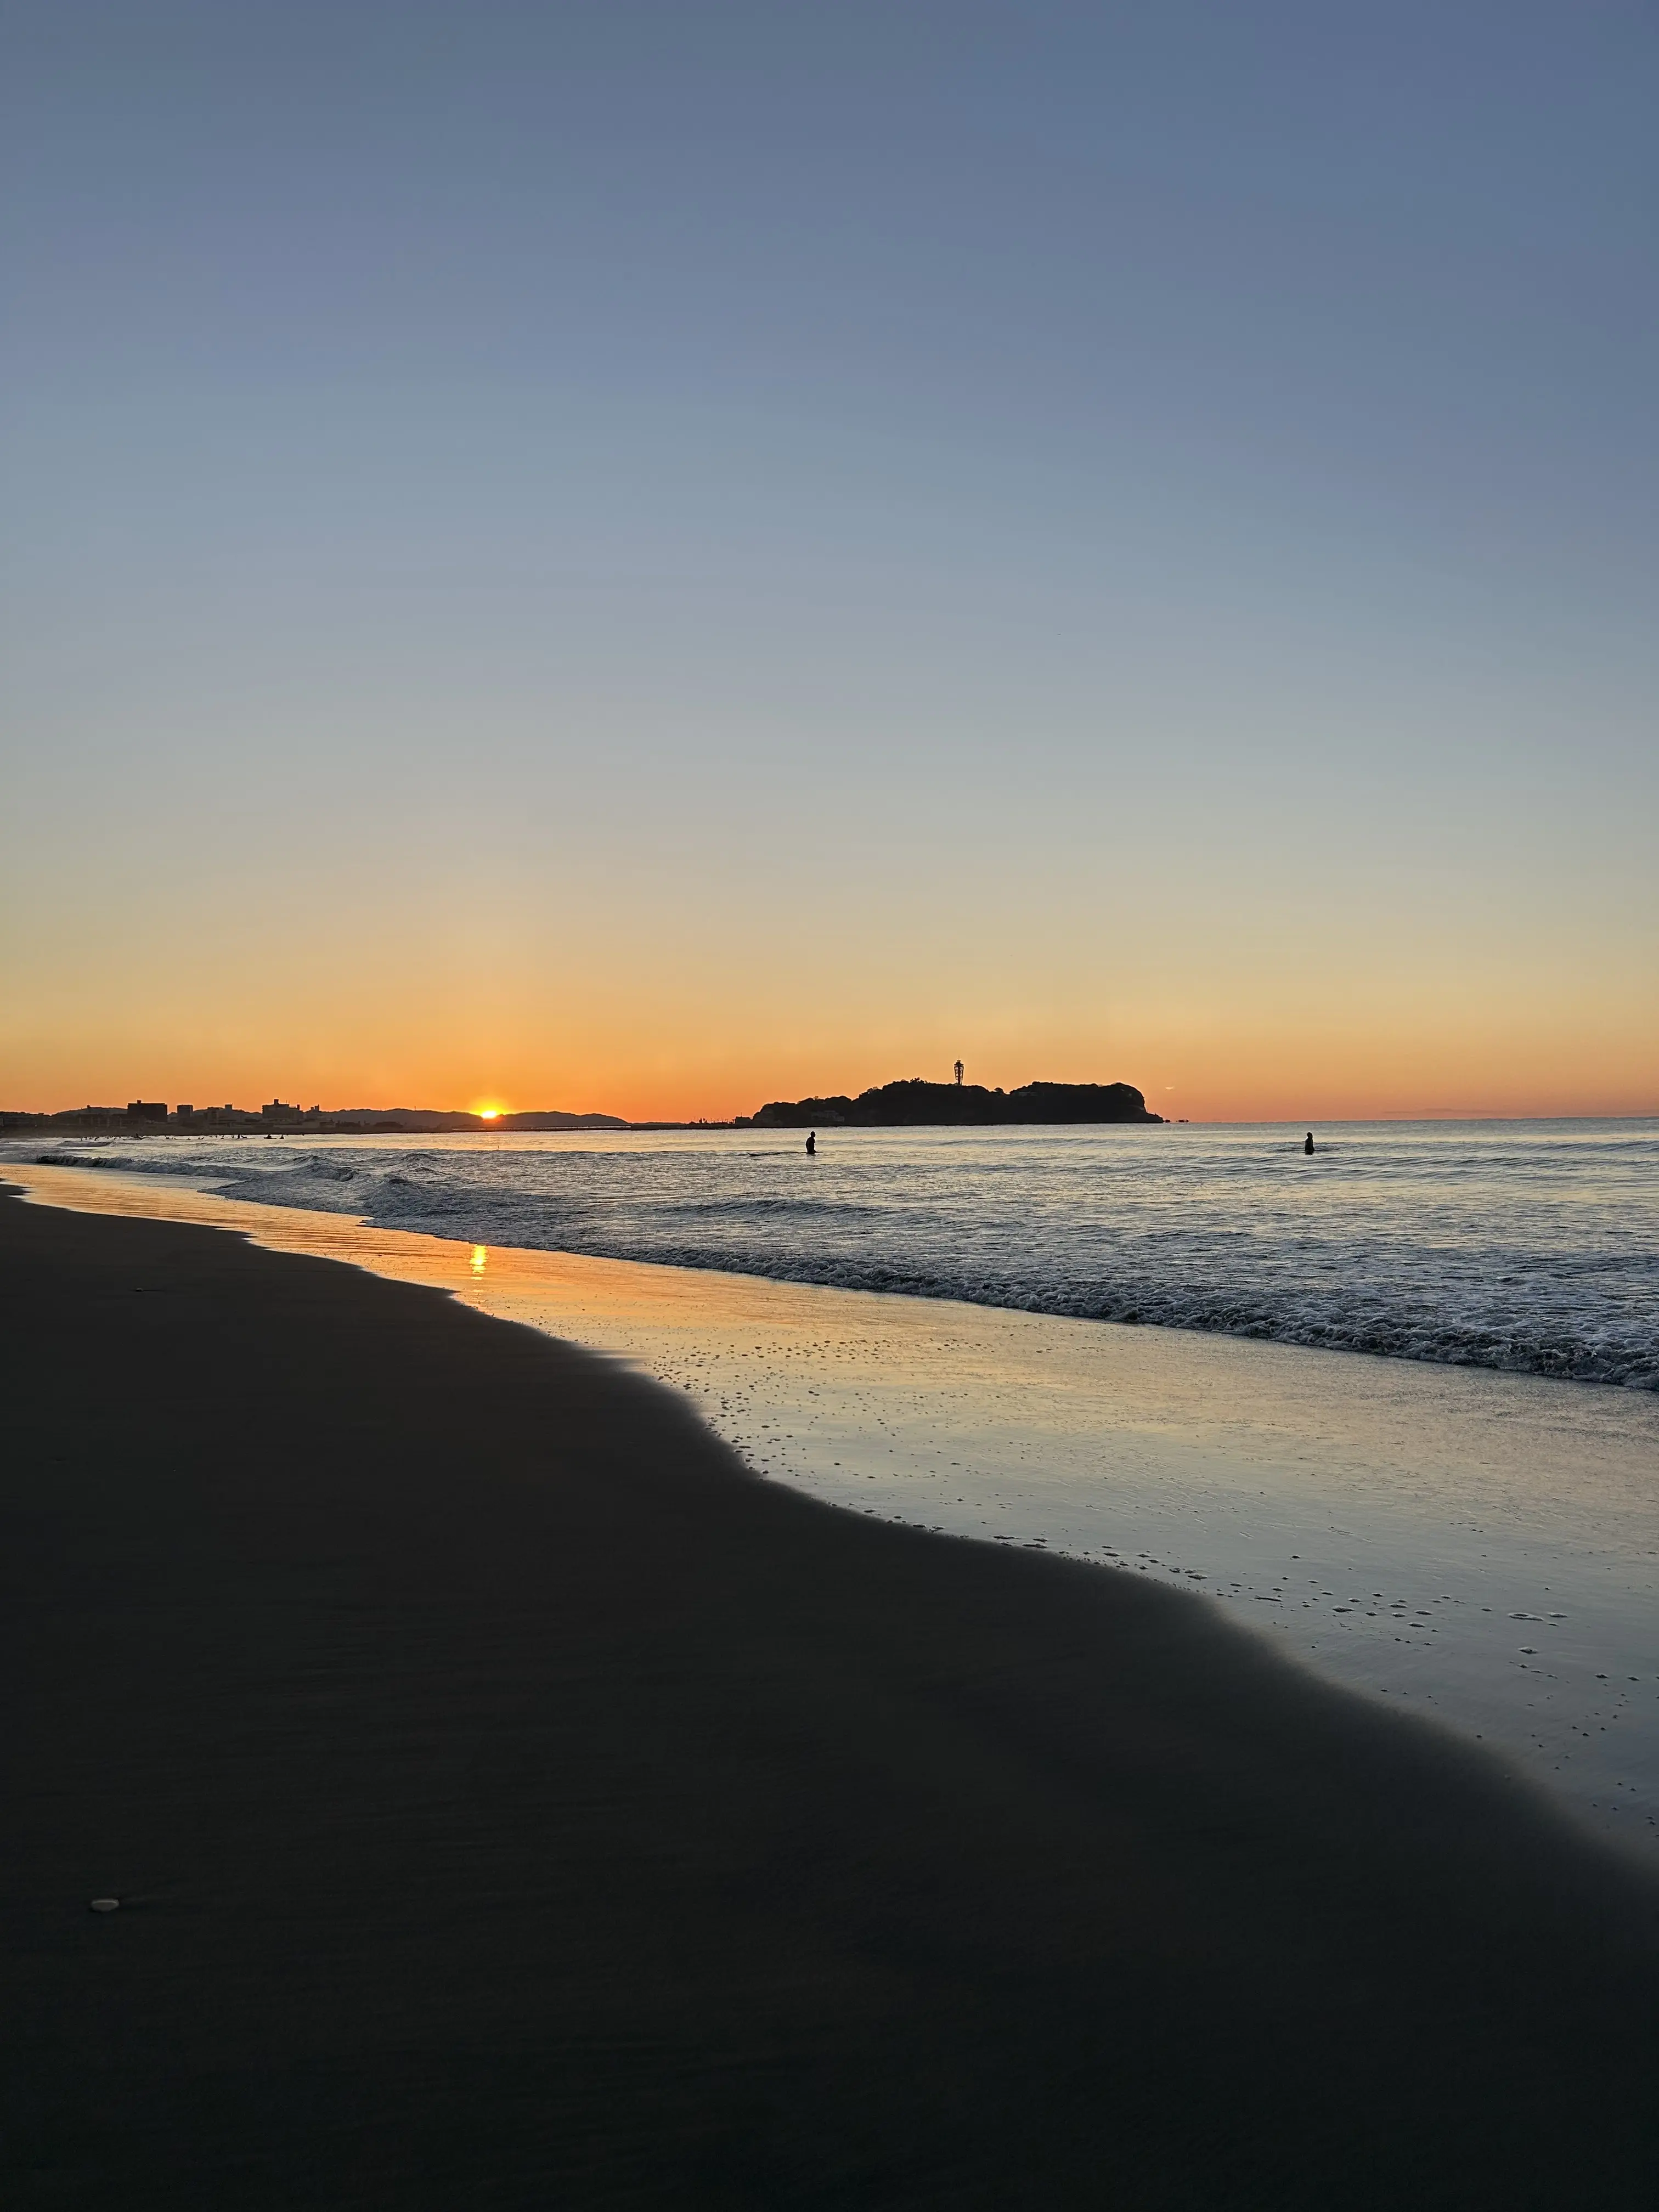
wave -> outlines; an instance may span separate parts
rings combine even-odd
[[[1650,1339],[1551,1333],[1373,1311],[1356,1315],[1290,1313],[1219,1291],[1204,1293],[1097,1279],[1085,1285],[1035,1287],[1021,1281],[920,1269],[884,1261],[819,1261],[766,1251],[608,1240],[603,1245],[567,1238],[556,1247],[595,1256],[750,1274],[798,1284],[960,1302],[1062,1318],[1176,1328],[1431,1364],[1468,1366],[1577,1382],[1659,1391],[1659,1349]]]
[[[55,1148],[36,1156],[49,1164],[178,1177],[228,1199],[354,1216],[377,1225],[492,1244],[749,1274],[807,1285],[967,1303],[1073,1319],[1193,1330],[1333,1351],[1659,1391],[1659,1269],[1652,1237],[1632,1237],[1629,1159],[1615,1151],[1541,1158],[1524,1179],[1495,1182],[1492,1160],[1443,1151],[1407,1185],[1396,1154],[1349,1142],[1357,1164],[1334,1212],[1306,1180],[1275,1182],[1277,1154],[1188,1156],[1193,1171],[1168,1188],[1164,1164],[1126,1178],[1121,1142],[1099,1152],[1050,1144],[1017,1156],[1005,1141],[976,1169],[912,1154],[800,1186],[799,1164],[775,1152],[470,1152],[417,1147],[261,1148],[233,1159],[195,1147]]]

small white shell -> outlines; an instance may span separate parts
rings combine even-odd
[[[113,1912],[119,1908],[119,1899],[114,1897],[100,1897],[90,1899],[90,1909],[96,1912],[104,1913]]]

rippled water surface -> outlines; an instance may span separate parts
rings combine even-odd
[[[814,1159],[796,1132],[728,1131],[317,1139],[155,1139],[102,1147],[31,1144],[13,1152],[178,1176],[228,1197],[350,1214],[376,1224],[496,1244],[718,1268],[810,1284],[890,1291],[1083,1318],[1135,1322],[1652,1389],[1659,1387],[1659,1121],[1343,1124],[1319,1133],[1316,1156],[1304,1157],[1301,1130],[1263,1127],[822,1133]]]

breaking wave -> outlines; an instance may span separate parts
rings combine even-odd
[[[229,1198],[351,1215],[380,1225],[484,1243],[551,1249],[1097,1320],[1209,1331],[1310,1347],[1659,1389],[1659,1124],[1631,1122],[1346,1126],[1312,1162],[1284,1129],[825,1133],[815,1162],[787,1135],[754,1132],[520,1140],[360,1139],[234,1148],[191,1139],[31,1152],[48,1163],[177,1176]]]

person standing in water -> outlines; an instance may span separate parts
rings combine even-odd
[[[1305,1156],[1312,1156],[1315,1152],[1316,1148],[1312,1133],[1309,1132],[1306,1136],[1304,1149]]]
[[[809,1132],[805,1148],[808,1156],[815,1156],[816,1151],[816,1139],[815,1132]],[[1310,1139],[1310,1149],[1311,1149],[1311,1139]]]

